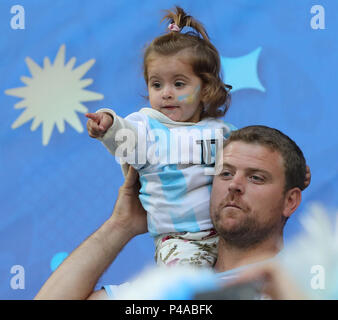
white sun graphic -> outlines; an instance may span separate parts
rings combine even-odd
[[[94,58],[73,69],[76,60],[73,56],[65,65],[65,45],[62,45],[59,50],[52,65],[48,57],[44,57],[44,64],[43,69],[28,56],[25,60],[33,78],[23,76],[19,79],[27,86],[5,90],[6,94],[22,98],[24,99],[14,105],[14,109],[25,109],[12,125],[12,129],[15,129],[27,122],[33,119],[31,127],[32,131],[36,130],[42,122],[42,143],[44,146],[48,145],[55,124],[61,134],[65,131],[65,120],[79,133],[83,132],[83,127],[76,112],[85,113],[89,110],[80,102],[99,100],[103,99],[103,95],[92,91],[85,90],[83,89],[93,83],[93,79],[81,79],[92,66],[95,62]]]

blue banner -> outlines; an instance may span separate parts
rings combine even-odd
[[[169,9],[178,4],[204,24],[212,41],[220,52],[225,83],[233,85],[231,106],[224,119],[238,127],[255,124],[262,124],[277,128],[294,139],[303,151],[312,172],[311,186],[303,192],[303,203],[286,224],[286,241],[290,241],[300,230],[299,219],[311,203],[320,203],[334,212],[338,210],[338,189],[335,183],[338,177],[337,86],[338,58],[337,23],[338,2],[326,0],[312,1],[276,0],[179,1],[63,0],[0,0],[0,97],[2,113],[0,131],[0,200],[0,299],[31,299],[63,259],[108,218],[112,211],[123,176],[119,165],[98,141],[87,137],[85,112],[94,112],[101,107],[111,107],[122,117],[149,105],[144,97],[147,93],[142,72],[142,56],[145,46],[155,37],[166,32],[166,24],[160,24],[164,9]],[[153,262],[154,248],[152,239],[147,235],[137,237],[129,243],[96,285],[122,283]]]

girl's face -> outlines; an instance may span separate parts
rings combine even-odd
[[[188,61],[188,54],[184,52],[180,52],[174,55],[166,56],[152,53],[148,59],[148,89],[150,104],[152,108],[162,113],[174,121],[181,122],[199,122],[202,109],[201,96],[202,83],[201,79],[194,74],[192,67]]]

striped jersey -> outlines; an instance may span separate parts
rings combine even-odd
[[[141,185],[140,200],[147,213],[148,230],[151,236],[157,236],[161,234],[175,232],[197,232],[213,228],[209,213],[209,203],[217,149],[222,150],[222,143],[230,134],[232,130],[237,130],[234,126],[219,119],[209,118],[204,119],[197,123],[175,122],[161,113],[151,108],[144,108],[139,111],[129,115],[124,119],[120,117],[111,109],[101,109],[96,112],[107,112],[113,115],[115,121],[103,137],[99,139],[110,152],[120,160],[124,174],[128,165],[132,165],[139,173]]]

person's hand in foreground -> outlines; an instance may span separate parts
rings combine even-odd
[[[243,272],[239,279],[235,281],[232,285],[236,285],[253,282],[260,283],[261,293],[269,299],[276,300],[300,300],[309,299],[306,295],[295,283],[290,275],[286,271],[286,270],[275,262],[268,262]]]

